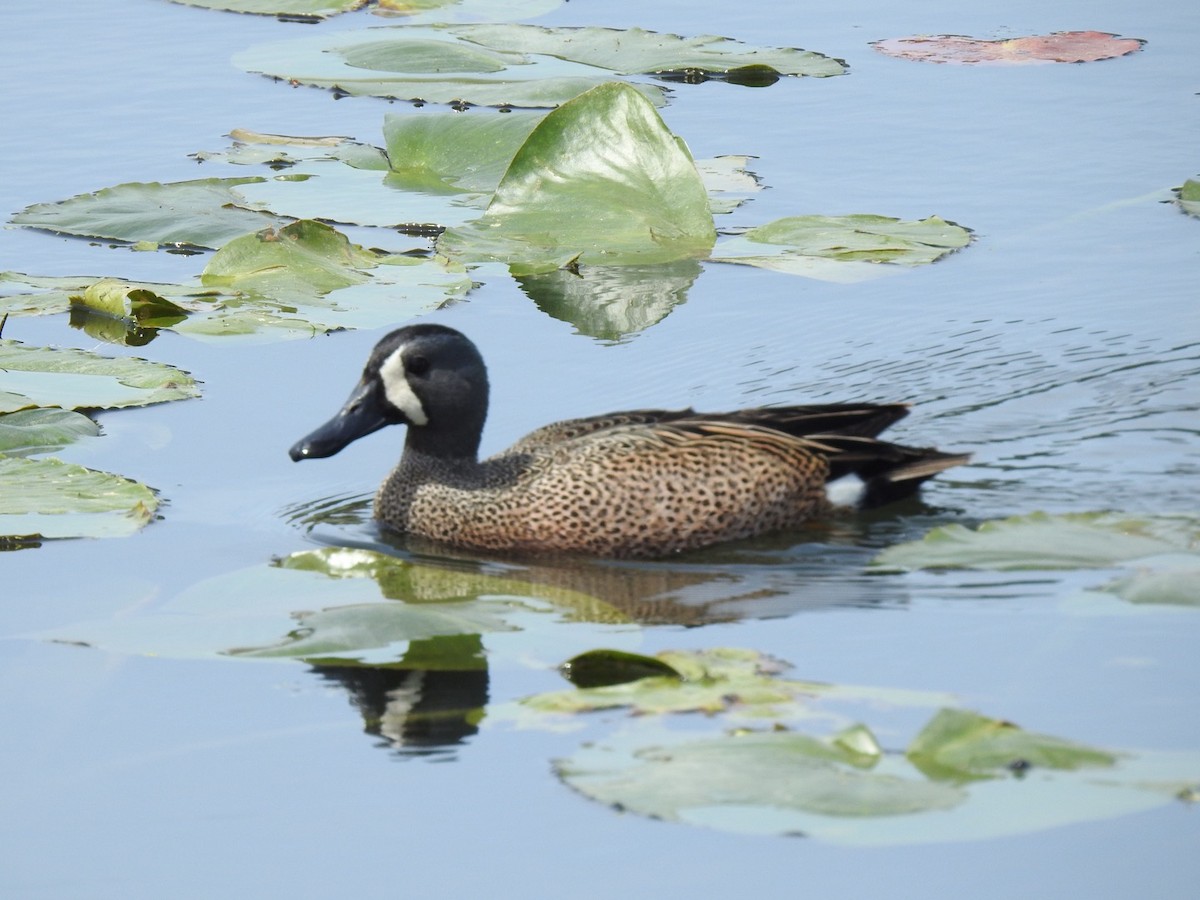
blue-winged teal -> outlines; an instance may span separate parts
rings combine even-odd
[[[638,410],[558,422],[536,430],[500,454],[479,462],[477,454],[487,410],[489,388],[485,365],[475,345],[458,331],[439,325],[423,324],[395,330],[377,343],[351,396],[338,415],[290,448],[292,460],[331,456],[358,438],[391,424],[408,425],[404,454],[375,496],[375,516],[390,528],[463,547],[510,552],[562,552],[621,557],[657,556],[791,527],[832,509],[825,484],[846,475],[858,475],[866,503],[876,504],[914,493],[921,482],[969,457],[885,443],[874,436],[908,413],[905,405],[824,405],[760,408],[715,414],[680,411]]]

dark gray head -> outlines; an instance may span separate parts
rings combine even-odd
[[[488,383],[485,364],[473,343],[458,331],[441,325],[421,324],[392,331],[375,346],[360,379],[340,413],[293,446],[289,454],[294,461],[332,456],[353,441],[391,424],[408,424],[407,447],[436,456],[474,458],[477,452],[488,405]]]

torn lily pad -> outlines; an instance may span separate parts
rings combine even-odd
[[[969,230],[936,216],[914,221],[875,215],[859,214],[844,216],[800,216],[784,218],[719,241],[711,256],[712,261],[743,264],[832,281],[856,281],[889,273],[888,266],[907,267],[929,264],[968,245],[972,239]]]
[[[139,530],[154,517],[159,501],[152,490],[136,481],[52,459],[30,459],[0,456],[0,544],[57,538],[126,536]]]
[[[36,406],[55,406],[71,409],[106,409],[144,405],[199,396],[198,384],[188,373],[169,365],[136,358],[110,358],[82,350],[27,346],[17,341],[0,339],[0,414]]]
[[[12,217],[13,223],[71,235],[130,242],[146,242],[207,248],[215,248],[240,235],[261,229],[269,224],[281,224],[277,218],[263,213],[238,208],[231,190],[239,185],[262,181],[260,175],[243,178],[211,178],[169,183],[128,183],[73,197],[59,202],[33,204]]]
[[[557,28],[509,24],[479,25],[397,26],[323,35],[312,38],[259,45],[235,56],[234,62],[245,69],[292,82],[334,89],[345,93],[441,103],[529,107],[555,107],[616,75],[680,73],[698,81],[711,76],[760,83],[782,76],[830,76],[844,73],[843,64],[817,53],[789,48],[757,48],[715,36],[685,37],[633,29]],[[661,106],[665,95],[661,88],[640,84],[636,88]]]
[[[546,115],[521,146],[502,179],[483,217],[461,228],[449,229],[436,242],[439,252],[466,262],[502,261],[514,266],[514,274],[551,270],[572,261],[594,265],[652,264],[706,256],[713,244],[715,231],[706,191],[691,156],[682,142],[671,134],[654,108],[638,93],[622,83],[609,83],[587,92]]]

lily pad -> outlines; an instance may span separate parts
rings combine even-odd
[[[554,107],[611,78],[613,74],[687,73],[694,76],[738,78],[738,73],[753,73],[759,82],[768,71],[774,76],[809,75],[821,77],[841,74],[846,70],[840,62],[809,51],[787,48],[754,48],[725,38],[706,36],[688,38],[633,29],[559,28],[507,24],[479,25],[395,26],[259,45],[235,56],[234,62],[247,70],[294,82],[332,89],[351,94],[445,103],[532,107]],[[642,84],[636,88],[661,106],[665,96],[661,88]]]
[[[297,659],[385,665],[406,658],[412,643],[442,637],[521,631],[531,615],[613,622],[625,620],[616,610],[590,596],[560,589],[542,588],[513,579],[413,563],[373,551],[328,547],[295,553],[267,565],[244,569],[201,581],[147,614],[79,623],[42,634],[39,638],[85,643],[118,652],[189,658],[219,655],[241,659]],[[463,661],[457,658],[445,665],[454,668]]]
[[[943,710],[936,715],[908,753],[937,750],[954,756],[960,749],[971,766],[986,758],[982,771],[1001,777],[971,778],[954,768],[924,770],[899,754],[857,754],[850,746],[870,732],[861,727],[830,739],[786,731],[741,732],[698,738],[647,726],[642,719],[612,739],[590,744],[568,759],[555,761],[555,770],[564,783],[585,796],[628,813],[744,834],[798,835],[839,844],[892,845],[957,842],[1030,832],[1071,823],[1100,820],[1166,805],[1193,784],[1200,758],[1197,754],[1140,753],[1121,756],[1044,736],[1033,735],[959,710]],[[1042,760],[1043,764],[1013,765],[1027,760],[1012,754],[1021,752]],[[961,746],[952,736],[969,732],[980,735],[980,743],[966,737]]]
[[[715,231],[704,185],[684,144],[672,135],[654,109],[639,93],[620,83],[608,83],[586,93],[548,114],[529,135],[509,166],[483,217],[470,225],[446,231],[438,240],[438,251],[465,261],[503,260],[528,272],[553,270],[569,260],[598,265],[650,264],[705,256],[713,245]]]
[[[1008,777],[1015,773],[1024,773],[1032,767],[1067,771],[1085,768],[1109,768],[1117,763],[1117,755],[1059,738],[1025,731],[1010,722],[986,717],[970,711],[958,709],[942,709],[913,740],[907,750],[907,758],[928,776],[945,780],[968,780],[974,778]]]
[[[202,340],[237,338],[259,341],[303,338],[338,328],[380,327],[430,311],[468,292],[474,284],[461,267],[438,257],[382,254],[352,244],[337,231],[321,223],[300,221],[284,228],[246,236],[231,242],[211,259],[202,284],[163,284],[88,277],[58,280],[21,277],[56,289],[12,297],[16,311],[43,313],[72,311],[72,323],[98,339],[134,345],[146,343],[160,327]]]
[[[749,719],[771,718],[776,720],[813,718],[816,698],[862,699],[899,705],[934,705],[949,701],[948,695],[787,680],[777,676],[787,665],[755,651],[736,648],[721,648],[703,651],[665,651],[641,662],[643,668],[668,672],[627,682],[533,695],[520,701],[525,708],[545,713],[574,714],[604,709],[625,708],[637,715],[683,712],[726,713]],[[633,665],[628,659],[621,665],[628,669]]]
[[[877,265],[914,266],[928,264],[968,245],[972,237],[967,229],[936,216],[910,222],[885,216],[858,214],[845,216],[799,216],[780,219],[732,237],[723,238],[716,246],[711,257],[713,261],[743,264],[827,280],[854,281],[884,273]]]
[[[372,0],[171,0],[178,4],[232,12],[317,20],[359,9],[367,5]]]
[[[30,206],[13,216],[12,223],[73,235],[131,242],[143,242],[215,248],[240,235],[280,223],[276,217],[236,207],[231,189],[239,185],[263,181],[260,175],[242,178],[212,178],[169,183],[127,183],[54,203],[41,203]]]
[[[143,484],[115,475],[52,459],[30,459],[0,456],[0,545],[18,540],[84,537],[115,537],[133,534],[153,518],[159,503],[154,492]]]
[[[0,415],[0,454],[12,456],[42,453],[59,449],[84,437],[91,437],[100,435],[100,427],[89,417],[74,411],[55,408],[30,408]]]
[[[0,340],[0,414],[35,406],[56,406],[72,409],[105,409],[144,405],[199,396],[199,387],[189,374],[170,365],[134,358],[108,358],[84,350],[28,347],[18,341]]]
[[[387,155],[382,149],[342,136],[292,136],[259,132],[248,129],[234,129],[228,134],[234,143],[229,149],[220,151],[201,151],[191,155],[200,162],[212,161],[240,165],[266,164],[275,169],[284,169],[302,162],[317,161],[338,161],[354,168],[364,170],[387,171],[389,167]]]
[[[1200,180],[1189,178],[1177,192],[1177,201],[1181,210],[1194,217],[1200,217]]]
[[[934,528],[921,540],[888,547],[874,559],[873,566],[896,569],[942,568],[966,568],[996,570],[1049,569],[1075,569],[1105,567],[1160,554],[1195,550],[1200,544],[1200,527],[1195,520],[1181,517],[1134,517],[1102,512],[1054,515],[1039,512],[981,524],[976,530],[953,524]]]
[[[890,39],[872,42],[873,48],[886,55],[918,61],[954,64],[1016,65],[1089,62],[1114,58],[1139,51],[1146,42],[1140,39],[1121,38],[1112,34],[1093,31],[1082,31],[1030,36],[1000,40],[986,40],[957,35],[918,36]]]

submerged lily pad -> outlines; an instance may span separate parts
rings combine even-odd
[[[1113,34],[1091,31],[1029,36],[1000,40],[986,40],[957,35],[918,36],[883,40],[871,43],[874,48],[885,55],[919,61],[955,64],[1020,65],[1088,62],[1114,58],[1139,51],[1146,42],[1140,39],[1121,38]]]
[[[877,265],[915,266],[931,263],[968,245],[972,237],[967,229],[935,216],[923,220],[907,221],[889,217],[859,214],[846,216],[799,216],[780,219],[719,241],[711,257],[714,261],[744,264],[833,281],[851,281],[886,273]]]
[[[328,547],[291,554],[268,566],[258,566],[211,578],[192,586],[148,614],[78,623],[38,637],[84,643],[113,651],[175,657],[231,656],[241,659],[295,659],[389,664],[405,656],[411,643],[439,637],[521,631],[529,618],[547,615],[609,622],[625,620],[614,609],[590,596],[560,589],[542,588],[512,579],[413,563],[373,551]]]
[[[136,532],[154,517],[159,502],[154,492],[143,484],[115,475],[52,459],[30,459],[0,456],[0,544],[20,539],[124,536]]]
[[[1181,517],[1134,517],[1108,513],[1049,514],[1035,513],[984,523],[974,530],[955,524],[934,528],[921,540],[888,547],[872,563],[882,568],[967,568],[997,570],[1093,568],[1111,566],[1138,559],[1178,551],[1195,551],[1200,544],[1200,527],[1195,520]]]
[[[78,412],[57,408],[31,408],[0,414],[0,454],[13,456],[41,453],[57,450],[83,437],[99,436],[100,428],[91,418]]]
[[[688,38],[633,29],[557,28],[510,24],[476,25],[402,26],[326,34],[313,38],[258,45],[234,57],[234,63],[246,69],[293,82],[338,90],[346,93],[433,102],[532,107],[556,106],[609,79],[614,74],[685,73],[696,76],[736,78],[739,72],[752,72],[760,82],[765,74],[830,76],[844,73],[844,65],[820,54],[789,48],[754,48],[725,38],[706,36]],[[663,103],[663,89],[641,84],[637,88],[654,102]]]
[[[33,204],[12,217],[12,223],[73,235],[131,242],[147,242],[215,248],[238,236],[280,222],[274,216],[234,207],[235,195],[230,191],[239,185],[263,181],[260,175],[242,178],[212,178],[169,183],[128,183],[73,197],[59,202]]]
[[[545,116],[514,156],[483,217],[470,225],[446,231],[438,240],[439,252],[469,261],[497,260],[519,265],[526,271],[551,270],[570,260],[599,265],[644,264],[702,257],[712,248],[715,231],[704,185],[684,144],[672,135],[651,105],[634,90],[620,83],[608,83],[585,93]]]
[[[36,406],[55,406],[74,409],[105,409],[144,405],[199,396],[199,389],[194,379],[184,371],[165,364],[134,358],[108,358],[84,350],[28,347],[18,341],[0,340],[0,413]]]

